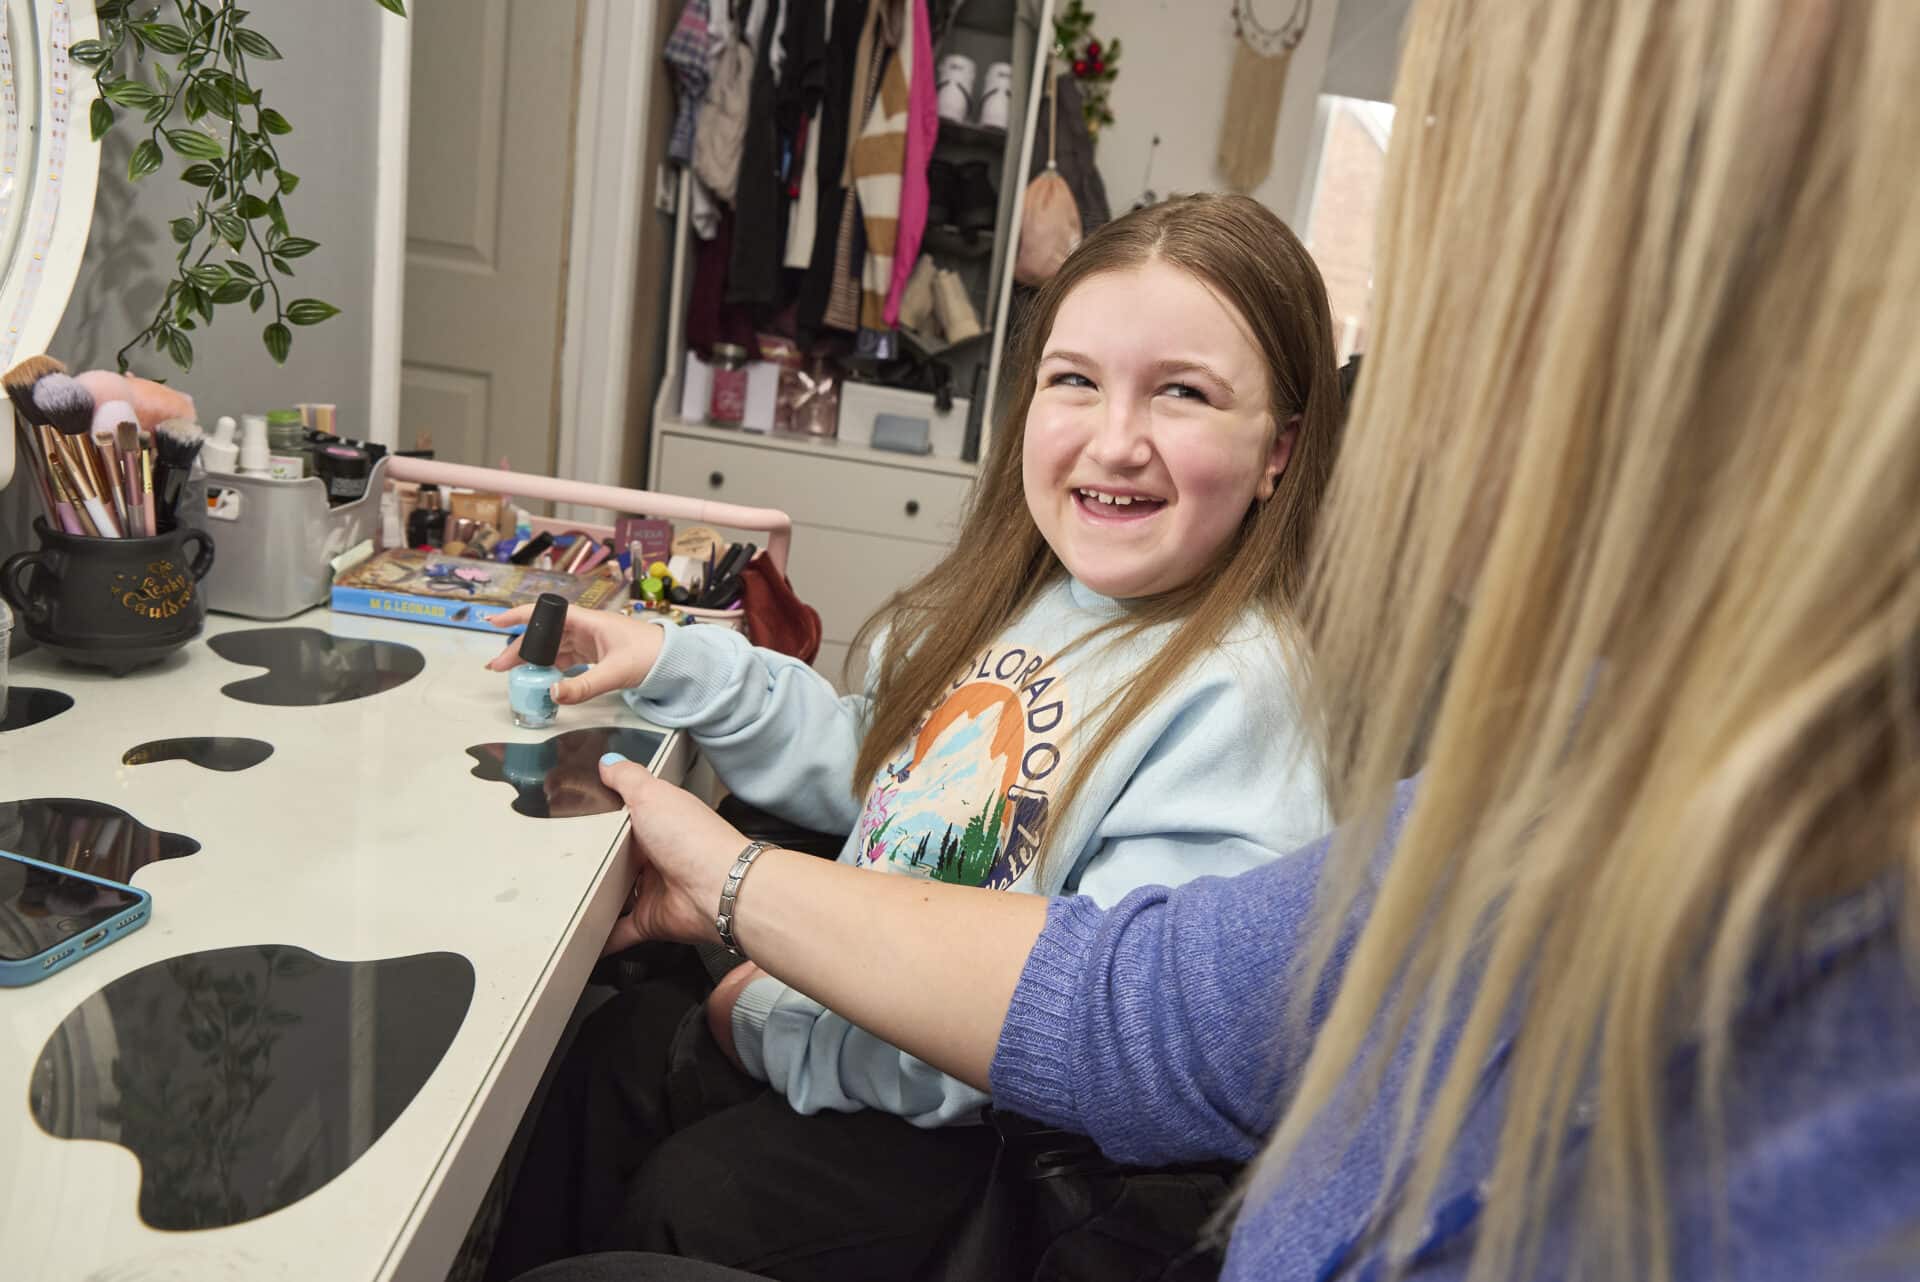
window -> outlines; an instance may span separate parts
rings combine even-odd
[[[1306,197],[1303,241],[1319,266],[1328,291],[1339,361],[1365,350],[1370,317],[1376,218],[1394,112],[1389,103],[1323,94],[1319,100],[1318,132],[1312,182]]]

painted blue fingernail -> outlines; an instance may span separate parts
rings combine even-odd
[[[615,764],[627,763],[629,759],[619,752],[609,752],[600,757],[600,766],[607,766]]]

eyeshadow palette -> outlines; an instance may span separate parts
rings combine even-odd
[[[310,627],[278,627],[225,633],[209,639],[208,644],[220,656],[238,664],[266,668],[266,672],[224,685],[220,693],[244,702],[281,707],[321,706],[369,697],[396,688],[419,674],[426,665],[420,650],[402,643],[336,636]]]
[[[132,971],[90,996],[62,1022],[40,1052],[30,1081],[29,1107],[40,1128],[58,1138],[114,1142],[134,1154],[142,1168],[138,1214],[151,1228],[175,1231],[228,1227],[286,1208],[335,1179],[372,1146],[409,1105],[438,1066],[465,1018],[474,991],[474,968],[464,956],[442,952],[355,962],[336,961],[290,945],[262,945],[190,953]]]
[[[641,765],[649,764],[664,738],[659,732],[634,728],[594,727],[566,731],[539,743],[487,742],[465,749],[476,762],[471,772],[477,778],[510,784],[517,792],[510,808],[521,814],[538,818],[557,818],[610,813],[621,809],[621,798],[600,781],[598,760],[607,752],[618,752]]]

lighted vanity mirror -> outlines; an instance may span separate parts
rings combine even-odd
[[[88,114],[96,95],[90,73],[70,60],[71,46],[98,36],[92,0],[4,0],[4,21],[0,21],[0,255],[0,371],[45,348],[56,330],[74,285],[92,219],[100,150],[90,137]],[[12,479],[17,457],[15,433],[0,429],[0,489]]]

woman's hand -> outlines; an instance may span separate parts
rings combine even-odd
[[[606,692],[637,686],[646,678],[663,646],[663,628],[655,623],[605,611],[569,607],[566,617],[556,666],[567,668],[583,663],[591,665],[586,672],[556,682],[550,689],[557,704],[578,704]],[[489,625],[503,629],[525,624],[531,617],[534,606],[522,605],[489,617]],[[485,666],[492,671],[506,671],[522,663],[519,637]]]
[[[706,1001],[706,1011],[710,1032],[729,1061],[744,1072],[744,1066],[737,1052],[733,1034],[732,1015],[740,995],[750,983],[767,973],[750,961],[737,966],[719,981]]]
[[[613,752],[600,758],[600,775],[603,782],[621,796],[630,814],[629,852],[638,873],[632,904],[613,928],[602,954],[620,951],[649,939],[702,944],[719,941],[715,918],[724,881],[748,839],[696,797],[651,775],[645,768]]]

